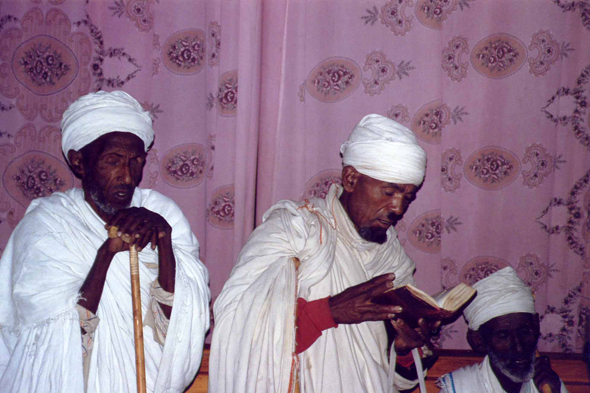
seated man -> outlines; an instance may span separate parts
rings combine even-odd
[[[200,364],[204,339],[209,323],[209,305],[208,272],[198,258],[198,243],[179,207],[170,199],[154,191],[136,188],[141,180],[147,152],[154,138],[151,119],[135,99],[122,91],[100,92],[81,97],[64,112],[62,124],[62,148],[72,170],[82,180],[82,189],[75,188],[32,201],[24,217],[12,234],[0,262],[0,384],[2,392],[88,392],[124,393],[137,391],[128,244],[121,239],[125,236],[138,248],[144,325],[145,366],[147,390],[151,392],[182,392],[192,380]],[[106,231],[113,226],[119,227],[117,237],[109,238]]]
[[[307,392],[371,393],[390,392],[414,387],[417,381],[396,375],[396,353],[407,356],[397,362],[400,367],[409,369],[413,362],[411,350],[429,343],[433,327],[438,329],[439,321],[430,324],[421,319],[420,327],[413,329],[402,320],[394,319],[401,308],[395,305],[381,306],[372,303],[372,298],[397,285],[413,283],[414,262],[407,256],[400,244],[393,226],[403,215],[423,181],[427,156],[410,130],[390,119],[377,115],[367,115],[356,127],[341,148],[343,161],[342,186],[332,184],[326,199],[313,199],[302,202],[282,201],[272,207],[264,216],[264,222],[254,232],[241,252],[238,261],[214,306],[216,324],[213,335],[209,368],[209,393],[290,392],[299,390]],[[391,320],[396,333],[390,362],[386,326]]]
[[[554,393],[567,392],[565,387],[551,367],[547,357],[535,357],[540,330],[539,325],[539,315],[535,312],[534,299],[531,290],[517,275],[512,267],[507,267],[472,285],[478,291],[476,298],[464,311],[464,315],[469,325],[467,336],[468,342],[475,351],[486,355],[482,362],[456,370],[443,376],[437,381],[442,393],[496,393],[545,392],[549,391]]]

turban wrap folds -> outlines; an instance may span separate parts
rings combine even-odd
[[[155,137],[150,116],[133,97],[122,91],[116,91],[110,92],[100,91],[95,93],[91,93],[81,97],[70,105],[68,109],[64,112],[61,124],[62,136],[62,149],[66,158],[70,149],[77,151],[105,134],[116,131],[132,133],[142,139],[147,150]]]
[[[474,284],[473,288],[477,290],[477,294],[475,298],[464,311],[464,315],[469,325],[469,329],[477,331],[481,325],[497,317],[514,313],[536,313],[534,303],[534,298],[530,287],[519,278],[512,267],[507,267],[496,272]]]
[[[346,142],[342,143],[341,150],[344,166],[353,166],[358,172],[375,179],[391,183],[420,185],[423,181],[426,167],[426,153],[418,144],[415,136],[411,130],[389,118],[375,114],[371,114],[364,117],[354,129]]]

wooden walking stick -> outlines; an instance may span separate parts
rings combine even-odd
[[[129,246],[131,287],[133,311],[134,327],[135,356],[136,360],[136,369],[137,389],[138,393],[146,393],[145,357],[144,349],[143,332],[142,306],[141,302],[139,272],[138,252],[134,244]],[[118,230],[117,226],[109,228],[109,238],[116,238]],[[128,243],[131,241],[130,237],[123,235],[122,240]]]

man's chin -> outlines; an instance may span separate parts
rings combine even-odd
[[[387,240],[387,229],[378,227],[363,227],[359,229],[359,234],[363,239],[367,241],[376,243],[381,244],[385,243]]]
[[[504,359],[499,358],[492,352],[490,355],[490,362],[503,374],[508,378],[514,382],[519,383],[527,382],[531,380],[534,374],[534,355],[531,356],[531,361],[521,365],[516,364],[512,361]]]

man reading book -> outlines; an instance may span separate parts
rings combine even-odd
[[[477,295],[471,304],[464,310],[464,315],[469,325],[467,340],[474,350],[486,355],[481,363],[461,368],[441,377],[437,383],[441,389],[440,393],[499,393],[542,392],[563,393],[567,391],[557,374],[552,370],[548,357],[535,357],[540,332],[539,325],[539,316],[535,311],[534,300],[531,290],[517,275],[512,267],[507,267],[472,285],[477,291]]]
[[[307,392],[367,392],[382,393],[413,388],[417,382],[395,373],[396,365],[411,367],[412,355],[401,360],[395,354],[405,355],[429,342],[431,333],[439,324],[422,320],[417,328],[412,328],[402,320],[394,320],[395,337],[390,362],[386,324],[401,311],[398,305],[375,305],[371,299],[393,287],[413,282],[414,263],[403,250],[393,227],[415,197],[425,173],[426,155],[410,130],[390,119],[377,115],[367,115],[355,128],[341,149],[343,163],[342,187],[333,183],[326,198],[306,200],[302,202],[280,201],[264,215],[263,222],[254,232],[241,252],[237,263],[214,306],[216,324],[212,340],[209,373],[209,392],[290,392],[299,390]]]

